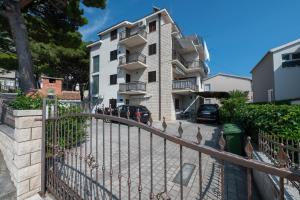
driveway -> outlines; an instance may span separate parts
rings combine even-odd
[[[65,174],[72,174],[71,178],[66,179],[72,183],[75,190],[80,190],[77,188],[84,188],[81,192],[85,194],[87,199],[91,196],[99,196],[100,199],[109,199],[110,193],[114,199],[119,199],[119,165],[121,170],[121,193],[122,199],[128,199],[129,188],[128,190],[129,164],[130,166],[130,189],[131,199],[139,199],[139,165],[141,166],[141,199],[149,199],[151,186],[150,143],[150,133],[141,129],[141,139],[140,143],[141,151],[141,159],[139,164],[138,138],[138,128],[134,127],[130,127],[130,145],[128,145],[128,126],[124,125],[120,125],[120,139],[118,133],[119,125],[113,123],[110,128],[110,123],[104,123],[99,119],[98,124],[94,118],[91,129],[88,127],[89,133],[86,142],[79,147],[72,150],[73,153],[77,152],[85,158],[88,154],[94,155],[95,161],[99,167],[92,170],[88,168],[84,159],[75,161],[75,157],[71,156],[72,153],[67,151],[66,161],[66,165],[76,167],[79,171],[87,173],[92,178],[88,180],[82,176],[73,174],[72,170],[66,170]],[[202,154],[203,194],[203,199],[221,199],[221,190],[220,167],[219,162],[209,156]],[[188,165],[187,170],[183,170],[186,184],[183,188],[184,199],[199,199],[199,167],[198,152],[183,147],[183,165]],[[180,199],[180,184],[175,179],[179,180],[180,159],[179,154],[180,145],[167,141],[166,153],[167,173],[167,187],[168,195],[173,199]],[[153,191],[156,197],[164,191],[164,140],[157,136],[153,135]],[[219,136],[219,127],[215,125],[208,125],[191,123],[186,121],[182,121],[183,134],[183,138],[196,142],[197,129],[199,125],[203,139],[201,143],[213,147],[217,147]],[[226,199],[243,199],[247,196],[243,184],[244,180],[241,178],[246,174],[238,168],[225,167],[225,171],[234,169],[234,173],[225,177],[225,186],[229,178],[234,185],[226,187]],[[167,122],[166,134],[178,135],[179,120],[171,122]],[[153,126],[162,130],[161,122],[154,122]],[[128,147],[130,147],[130,160],[128,156]],[[119,140],[120,142],[120,164],[119,161]],[[112,192],[110,189],[111,178],[112,180]],[[91,179],[97,180],[93,183]],[[110,139],[110,130],[112,134]],[[112,168],[109,167],[111,162]],[[230,194],[227,190],[230,189]]]

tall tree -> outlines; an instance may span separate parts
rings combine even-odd
[[[89,7],[104,8],[106,4],[106,0],[0,0],[0,16],[4,17],[8,22],[11,34],[15,45],[18,62],[19,84],[22,91],[27,92],[36,87],[33,74],[33,67],[28,34],[28,30],[22,13],[23,12],[24,16],[28,18],[35,16],[35,19],[45,23],[43,25],[52,24],[66,24],[67,21],[70,25],[69,33],[70,32],[78,30],[78,27],[83,25],[88,22],[83,16],[83,11],[79,7],[80,2]],[[64,40],[63,34],[57,34],[58,39]],[[40,38],[46,38],[47,35],[42,35],[43,31],[41,31]],[[62,29],[61,33],[63,33],[65,27],[59,27]],[[36,30],[43,30],[41,26]],[[50,14],[52,17],[48,18]]]

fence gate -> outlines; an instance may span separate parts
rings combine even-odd
[[[219,141],[220,150],[202,144],[202,138],[199,127],[193,141],[181,138],[184,133],[181,122],[179,123],[178,132],[172,134],[166,133],[167,123],[163,119],[162,130],[152,127],[151,117],[148,124],[141,123],[141,112],[136,114],[136,121],[130,119],[130,113],[122,114],[124,118],[120,118],[121,111],[113,112],[110,108],[107,114],[95,114],[97,109],[90,104],[78,103],[68,104],[49,99],[44,99],[43,106],[43,131],[42,154],[43,158],[42,167],[44,168],[42,176],[42,194],[47,190],[60,200],[69,200],[86,199],[91,200],[108,199],[201,199],[208,194],[216,194],[216,199],[225,199],[224,174],[224,162],[247,168],[247,192],[248,200],[252,199],[252,181],[251,170],[254,169],[280,177],[280,199],[284,198],[284,179],[286,178],[292,181],[300,181],[300,174],[294,172],[281,166],[281,168],[256,161],[251,159],[253,150],[249,137],[245,148],[248,157],[246,158],[229,153],[223,151],[226,143],[221,133]],[[219,187],[213,187],[203,184],[202,169],[203,153],[216,159],[220,170],[211,174],[212,177],[216,176],[220,182]],[[184,169],[188,165],[193,168],[193,181],[189,181]],[[279,154],[281,159],[279,163],[284,163],[286,155],[281,147]],[[103,108],[101,113],[105,113],[105,109]]]

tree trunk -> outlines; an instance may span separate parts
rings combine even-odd
[[[27,93],[32,89],[36,89],[35,84],[32,67],[32,60],[31,53],[29,47],[28,33],[25,24],[24,20],[21,13],[20,5],[18,2],[14,1],[10,1],[10,10],[6,11],[5,15],[8,20],[14,41],[16,49],[18,61],[18,69],[19,85],[22,91],[26,93]]]

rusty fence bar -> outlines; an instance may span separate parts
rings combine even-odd
[[[100,108],[95,105],[74,104],[66,105],[54,100],[44,100],[43,127],[43,150],[42,155],[44,159],[42,168],[45,175],[42,179],[42,193],[49,190],[58,200],[97,199],[146,199],[171,199],[170,188],[167,184],[170,180],[168,169],[173,165],[179,168],[178,198],[183,199],[188,198],[183,181],[183,173],[185,154],[193,150],[198,170],[198,176],[195,182],[199,187],[198,198],[204,198],[203,185],[202,162],[203,154],[213,157],[220,162],[221,178],[220,198],[225,199],[225,174],[224,166],[228,163],[246,168],[247,176],[247,196],[249,200],[253,198],[252,175],[253,169],[279,177],[280,183],[280,199],[284,199],[284,180],[300,183],[300,171],[289,167],[289,157],[296,162],[299,151],[295,151],[295,146],[299,145],[297,141],[283,141],[273,136],[259,135],[259,148],[271,156],[277,155],[276,166],[268,164],[252,159],[253,148],[248,137],[245,149],[247,157],[243,157],[224,151],[226,144],[222,131],[218,142],[220,149],[212,148],[201,143],[202,139],[200,127],[195,135],[195,142],[183,138],[183,130],[181,121],[179,124],[178,133],[174,135],[167,132],[167,124],[164,117],[161,130],[152,126],[152,118],[149,119],[149,124],[140,123],[141,112],[137,111],[136,116],[136,121],[130,119],[130,110],[126,112],[125,116],[121,117],[119,110],[115,114],[110,107],[108,114],[98,114],[97,112],[105,113],[104,107]],[[174,152],[178,157],[173,164],[169,164],[170,158],[168,149],[177,148]],[[155,149],[154,145],[161,141],[161,149]],[[160,160],[156,156],[157,152],[161,155]],[[143,138],[148,138],[147,142],[143,143]],[[109,180],[104,179],[109,172]],[[149,150],[146,156],[143,149]],[[102,170],[97,169],[102,163]],[[276,153],[273,152],[271,148],[276,149]],[[268,141],[269,147],[264,144]]]

